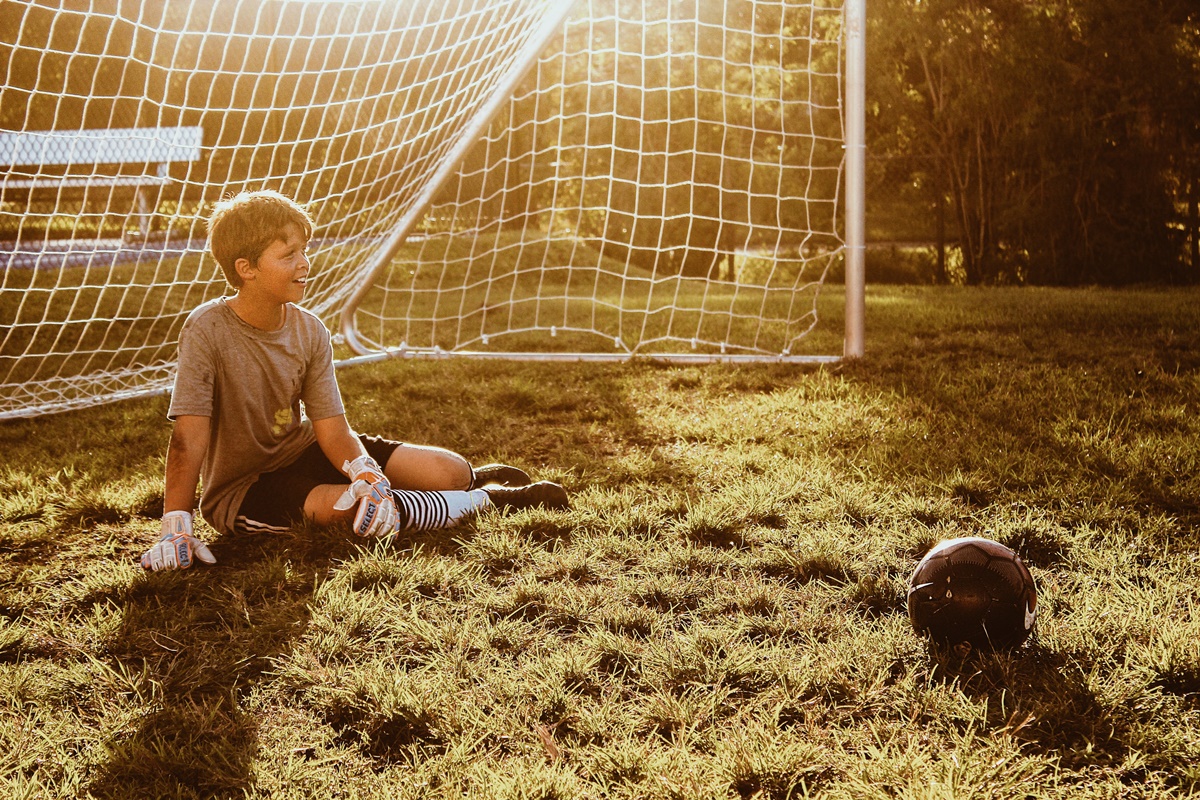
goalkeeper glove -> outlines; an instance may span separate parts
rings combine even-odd
[[[389,482],[376,462],[367,455],[343,463],[342,469],[351,479],[351,484],[334,505],[335,510],[347,510],[357,502],[358,506],[352,529],[356,535],[364,537],[377,537],[392,533],[397,529],[399,516]]]
[[[193,535],[193,518],[191,513],[186,511],[171,511],[163,515],[160,540],[143,555],[140,562],[143,569],[155,571],[163,569],[188,569],[197,559],[208,564],[215,564],[216,560],[205,543]]]

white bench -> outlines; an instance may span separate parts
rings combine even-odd
[[[194,126],[41,131],[0,131],[0,169],[5,170],[0,180],[0,197],[13,191],[49,188],[133,187],[136,193],[139,229],[144,239],[148,234],[151,212],[150,187],[168,185],[171,181],[168,172],[170,163],[197,161],[201,155],[203,128]],[[95,167],[102,166],[142,165],[143,173],[97,173]],[[46,168],[53,168],[55,173],[42,172]]]

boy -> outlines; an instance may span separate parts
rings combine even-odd
[[[528,476],[516,467],[494,464],[473,470],[462,455],[440,448],[412,445],[356,434],[348,426],[334,372],[330,334],[319,319],[299,306],[311,267],[305,251],[314,226],[305,209],[278,192],[244,192],[217,205],[209,221],[209,248],[236,294],[203,303],[189,315],[181,332],[178,371],[168,414],[174,425],[167,454],[161,539],[140,558],[145,570],[189,568],[195,560],[216,563],[208,547],[192,533],[195,496],[202,475],[201,513],[219,533],[283,532],[303,517],[324,525],[348,519],[359,536],[382,536],[398,530],[430,530],[450,526],[486,508],[568,507],[568,497],[561,486],[545,481],[531,484]]]

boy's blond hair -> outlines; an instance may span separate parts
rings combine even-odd
[[[233,288],[240,288],[243,282],[235,267],[238,258],[245,258],[255,265],[264,251],[274,242],[285,239],[287,225],[294,225],[302,234],[306,241],[312,238],[313,222],[305,208],[281,193],[269,190],[242,192],[218,202],[208,220],[208,242],[210,251],[224,272],[227,281]]]

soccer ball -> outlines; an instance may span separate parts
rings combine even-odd
[[[1028,569],[1016,553],[1000,543],[980,537],[963,537],[940,542],[923,557],[910,578],[907,599],[909,616],[915,631],[935,641],[954,646],[967,642],[974,648],[987,650],[1015,648],[1024,642],[1033,629],[1037,612],[1036,586]]]

